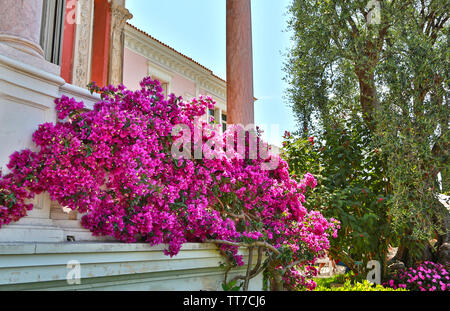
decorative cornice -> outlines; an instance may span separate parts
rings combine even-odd
[[[170,47],[131,25],[127,24],[125,27],[125,47],[139,54],[156,63],[162,67],[175,72],[195,82],[200,87],[226,102],[226,82],[213,74],[213,72],[205,67]]]

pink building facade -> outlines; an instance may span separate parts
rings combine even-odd
[[[211,96],[216,103],[215,110],[207,113],[225,128],[227,121],[226,113],[227,109],[226,96],[227,98],[226,82],[217,76],[210,70],[187,56],[181,53],[134,26],[128,23],[125,27],[125,42],[123,76],[123,82],[128,88],[133,89],[139,88],[139,83],[144,77],[149,76],[160,81],[162,84],[166,94],[173,93],[178,96],[182,96],[186,100],[203,95]]]

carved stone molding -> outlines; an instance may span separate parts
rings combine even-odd
[[[92,47],[93,24],[94,0],[78,0],[77,13],[78,16],[76,28],[74,52],[72,84],[85,88],[90,81],[90,74]]]
[[[108,83],[114,85],[123,84],[123,65],[124,49],[125,39],[124,28],[127,20],[133,18],[132,14],[121,4],[117,4],[113,2],[111,8],[111,32],[110,51],[109,72]]]
[[[8,45],[28,54],[42,58],[43,56],[43,51],[39,44],[43,2],[38,0],[21,1],[13,0],[2,0],[1,4],[2,6],[0,16],[0,42]]]
[[[3,42],[15,48],[31,55],[36,56],[42,58],[44,54],[44,52],[42,48],[38,45],[37,45],[33,42],[19,37],[8,35],[6,35],[0,34],[0,42]]]
[[[226,101],[226,82],[219,78],[213,75],[211,71],[170,48],[162,44],[156,40],[140,31],[129,25],[126,25],[125,30],[125,46],[129,49],[137,53],[158,64],[162,67],[179,74],[196,83],[198,87],[206,90],[219,98],[223,101]]]

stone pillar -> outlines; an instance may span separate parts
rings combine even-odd
[[[251,19],[251,0],[227,0],[226,5],[226,17],[227,73],[227,120],[228,124],[240,124],[245,125],[254,124],[254,103],[253,80],[252,34]]]
[[[124,28],[127,21],[133,17],[131,13],[125,8],[125,0],[113,0],[111,4],[111,28],[110,35],[111,33],[110,44],[110,57],[109,66],[108,83],[114,85],[123,84],[123,67],[124,49],[125,39]]]
[[[32,142],[32,134],[39,124],[54,121],[53,101],[64,81],[59,76],[59,66],[46,61],[40,43],[43,6],[43,0],[0,0],[0,144],[0,166],[5,174],[9,173],[5,168],[9,156],[15,151],[36,147]],[[0,230],[0,242],[28,242],[40,239],[53,242],[62,240],[62,231],[57,229],[49,218],[49,208],[50,200],[48,195],[42,193],[32,201],[36,208],[28,212],[28,216],[15,223],[3,226]]]
[[[222,113],[223,113],[222,109],[218,108],[216,108],[214,112],[214,118],[217,123],[222,124]]]
[[[78,5],[76,6],[77,20],[75,34],[74,53],[73,57],[72,80],[72,84],[80,87],[85,88],[90,81],[91,77],[92,40],[93,32],[93,24],[94,4],[94,0],[78,0]]]
[[[0,7],[2,12],[0,14],[0,42],[8,45],[31,55],[43,58],[44,53],[40,45],[40,35],[42,15],[43,0],[0,0]]]
[[[93,33],[94,31],[93,40],[92,60],[91,73],[91,80],[96,82],[100,86],[106,86],[108,83],[109,59],[110,50],[111,12],[111,3],[107,0],[94,0],[94,24]]]

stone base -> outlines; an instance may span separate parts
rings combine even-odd
[[[51,219],[27,218],[23,218],[17,222],[4,226],[0,230],[0,242],[38,242],[42,241],[51,242],[60,242],[64,241],[64,230],[54,225]]]
[[[54,224],[63,231],[64,240],[74,242],[86,242],[90,241],[103,242],[113,242],[116,240],[111,237],[97,236],[93,236],[92,232],[82,227],[79,220],[53,220]]]
[[[52,219],[52,223],[63,231],[64,241],[76,242],[97,241],[99,242],[104,241],[115,241],[112,237],[103,237],[93,236],[92,232],[82,227],[81,222],[82,215],[75,211],[62,207],[54,201],[51,203],[50,214],[50,218]]]
[[[32,55],[10,45],[2,42],[0,42],[0,55],[2,55],[15,60],[24,64],[30,65],[36,68],[40,69],[56,76],[60,76],[60,67],[54,64],[47,61],[43,58],[37,55]]]

